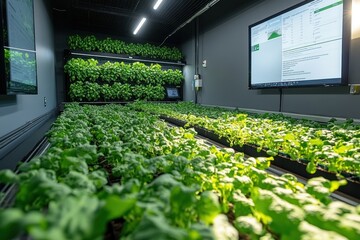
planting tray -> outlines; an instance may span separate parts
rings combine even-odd
[[[338,180],[336,174],[329,172],[319,166],[314,174],[307,173],[306,168],[307,164],[303,162],[292,160],[285,155],[280,155],[273,157],[274,159],[270,164],[300,176],[307,179],[317,177],[323,177],[329,180]],[[266,150],[257,151],[257,146],[253,145],[245,144],[242,146],[236,145],[230,146],[229,142],[224,138],[220,137],[213,132],[203,128],[195,126],[194,128],[198,134],[204,137],[208,138],[225,146],[230,147],[237,151],[241,152],[252,157],[270,157],[266,152]],[[345,186],[341,186],[337,191],[357,199],[360,200],[360,182],[356,176],[352,176],[349,174],[343,174],[347,177],[347,182],[348,182]],[[186,122],[181,120],[176,119],[166,116],[160,116],[160,118],[170,123],[183,127],[186,125]]]

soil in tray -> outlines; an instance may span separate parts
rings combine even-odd
[[[234,208],[232,204],[230,204],[229,209],[229,210],[226,214],[229,222],[232,224],[234,223],[236,216],[235,218]]]
[[[101,166],[108,174],[108,182],[110,185],[114,183],[117,183],[121,181],[121,179],[122,178],[118,177],[113,176],[112,171],[112,166],[106,162],[105,158],[104,157],[100,157],[99,161]]]
[[[115,238],[115,239],[119,239],[121,232],[125,222],[124,219],[120,218],[121,219],[116,219],[111,222],[113,233],[113,234]]]
[[[119,239],[121,232],[125,222],[124,219],[120,218],[112,221],[107,225],[107,230],[105,234],[104,235],[104,240],[114,240]]]
[[[112,226],[111,223],[112,222],[108,223],[106,232],[105,233],[103,239],[106,240],[114,240],[115,238],[114,234],[112,230]]]

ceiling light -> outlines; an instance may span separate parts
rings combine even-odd
[[[162,2],[164,0],[157,0],[157,1],[154,6],[153,9],[156,10]]]
[[[136,35],[146,20],[146,18],[142,18],[142,19],[139,23],[135,30],[134,30],[133,34]]]

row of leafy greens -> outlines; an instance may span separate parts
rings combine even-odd
[[[117,230],[119,239],[260,239],[357,239],[360,235],[360,207],[354,207],[331,199],[329,195],[341,185],[343,181],[329,181],[323,178],[312,178],[305,186],[292,175],[274,176],[264,171],[270,166],[271,158],[245,158],[242,153],[235,153],[232,149],[210,146],[196,138],[195,130],[171,127],[154,115],[135,111],[128,107],[116,105],[98,106],[81,106],[70,103],[56,121],[48,135],[51,147],[46,154],[20,166],[19,175],[8,170],[0,171],[0,182],[16,184],[17,188],[16,198],[13,208],[0,209],[0,239],[11,239],[26,233],[34,239],[104,239],[109,222],[121,223]]]
[[[65,73],[69,76],[71,82],[75,82],[79,81],[84,82],[93,82],[106,83],[110,84],[115,82],[135,84],[154,85],[180,85],[184,79],[182,72],[177,69],[162,70],[161,64],[152,64],[148,66],[143,63],[137,62],[132,63],[116,62],[110,62],[108,61],[103,64],[99,64],[98,60],[92,59],[72,58],[65,64],[64,69]]]
[[[127,64],[123,62],[107,62],[101,65],[96,59],[90,59],[72,58],[65,64],[64,69],[65,73],[69,76],[70,81],[68,93],[72,101],[97,101],[101,100],[108,101],[151,100],[163,100],[165,97],[165,90],[164,86],[168,85],[175,86],[180,86],[184,78],[182,72],[177,69],[162,70],[162,67],[158,64],[152,64],[148,66],[142,63],[136,62],[131,64]]]
[[[199,126],[215,133],[219,136],[224,138],[232,145],[237,145],[242,146],[245,144],[254,145],[259,151],[265,149],[270,156],[274,156],[280,153],[288,156],[292,160],[307,162],[307,171],[310,173],[315,173],[318,166],[330,172],[345,174],[349,173],[360,177],[360,126],[355,124],[350,119],[342,123],[337,123],[334,118],[325,124],[309,120],[292,118],[279,114],[251,114],[244,112],[215,107],[207,107],[198,105],[188,102],[184,102],[176,104],[156,104],[143,102],[139,102],[132,105],[134,109],[160,114],[186,121],[188,126]]]
[[[183,60],[183,55],[179,49],[175,47],[169,47],[165,46],[161,47],[157,46],[147,43],[143,44],[137,43],[128,43],[120,40],[108,38],[102,39],[97,39],[94,35],[86,36],[82,37],[78,35],[71,35],[68,39],[68,45],[71,50],[93,51],[105,53],[125,54],[128,55],[162,60],[179,61]]]
[[[107,84],[101,84],[89,82],[74,82],[69,87],[69,95],[71,100],[80,102],[87,101],[93,102],[100,101],[123,101],[140,100],[144,100],[159,101],[165,99],[165,89],[163,86],[159,85],[154,86],[150,85],[133,85],[127,84],[115,83],[111,85]]]

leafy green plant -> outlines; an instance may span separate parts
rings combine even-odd
[[[111,86],[115,94],[116,92],[116,97],[113,99],[129,101],[130,100],[134,97],[133,96],[132,86],[128,84],[115,83]]]
[[[74,58],[68,61],[64,68],[70,79],[71,83],[69,89],[69,95],[71,100],[76,101],[96,101],[102,99],[106,101],[126,101],[134,99],[137,100],[163,100],[165,97],[165,90],[163,85],[167,84],[172,85],[181,85],[184,78],[181,71],[176,69],[162,70],[160,64],[153,64],[149,66],[142,63],[136,62],[132,64],[128,64],[116,62],[107,62],[101,65],[94,59],[87,60]],[[97,94],[93,91],[99,91]]]
[[[83,38],[78,35],[71,35],[73,36],[69,36],[68,41],[69,48],[73,50],[75,49],[87,51],[93,51],[96,49],[93,47],[97,45],[97,39],[93,36],[87,36]]]
[[[78,82],[70,84],[69,89],[69,93],[68,93],[70,98],[74,101],[82,101],[86,99],[84,84],[81,82]]]
[[[16,184],[19,190],[15,193],[16,203],[11,209],[0,209],[0,239],[12,239],[26,234],[35,239],[103,239],[107,227],[115,219],[121,224],[118,230],[121,239],[225,239],[311,239],[315,236],[340,239],[355,239],[360,233],[359,208],[331,200],[330,194],[343,183],[319,178],[311,179],[305,186],[292,175],[274,176],[264,170],[270,165],[271,158],[245,158],[242,153],[236,153],[231,149],[210,146],[195,138],[196,133],[193,129],[175,128],[169,126],[155,115],[142,112],[137,112],[128,107],[117,105],[100,106],[69,104],[58,118],[48,136],[51,146],[48,152],[44,155],[21,165],[19,175],[7,170],[0,171],[0,182]]]
[[[79,82],[75,82],[70,85],[69,95],[72,101],[97,101],[101,100],[110,101],[128,101],[133,99],[138,100],[153,100],[151,101],[163,100],[165,97],[165,90],[163,86],[159,85],[155,86],[147,85],[131,85],[127,84],[115,83],[111,85],[106,84],[100,85],[96,83],[86,82],[85,83]]]
[[[72,58],[65,64],[64,69],[65,73],[69,76],[71,82],[80,81],[84,82],[86,81],[90,81],[94,82],[95,81],[99,78],[100,74],[100,69],[98,65],[98,61],[94,59],[89,59],[85,60],[80,58]]]
[[[134,85],[132,88],[133,95],[135,99],[140,100],[161,100],[165,98],[165,88],[160,85],[155,86],[147,85]]]
[[[70,98],[75,101],[96,101],[100,100],[101,95],[103,92],[102,88],[99,84],[90,82],[84,82],[86,83],[79,82],[75,82],[77,83],[73,83],[70,85],[69,94]]]
[[[112,62],[107,62],[103,64],[102,64],[100,68],[101,73],[100,74],[102,81],[109,83],[112,82],[117,82],[120,76],[121,66],[119,62],[111,63]]]
[[[158,64],[153,64],[149,66],[142,63],[136,62],[132,64],[128,64],[116,62],[107,62],[101,65],[98,64],[97,60],[91,59],[86,60],[78,58],[71,59],[65,64],[64,69],[72,82],[79,81],[95,81],[99,79],[101,82],[110,83],[115,82],[139,84],[161,85],[165,84],[174,85],[181,85],[184,79],[182,72],[180,70],[176,69],[161,70],[161,66]]]
[[[117,99],[117,93],[115,92],[115,88],[113,88],[107,84],[103,84],[102,86],[101,84],[100,91],[101,91],[100,94],[105,101],[109,101]]]
[[[128,83],[132,82],[134,78],[132,69],[132,65],[131,64],[127,64],[123,62],[121,62],[120,65],[118,73],[119,73],[119,77],[120,81],[125,82],[123,83]]]
[[[77,49],[81,49],[81,44],[82,38],[78,35],[72,35],[68,37],[68,44],[69,48],[73,50]]]
[[[359,156],[360,143],[358,139],[360,135],[360,126],[354,124],[350,121],[340,124],[331,121],[326,124],[321,124],[313,121],[289,118],[279,114],[253,114],[220,108],[214,108],[201,106],[190,103],[166,104],[136,103],[132,107],[145,111],[165,115],[187,121],[187,126],[199,126],[214,132],[220,136],[225,138],[232,145],[240,145],[249,144],[255,146],[258,150],[265,149],[270,156],[274,156],[278,154],[284,154],[294,160],[307,162],[307,171],[314,174],[319,166],[330,172],[339,173],[350,173],[360,176],[360,165]]]
[[[162,78],[164,83],[177,86],[181,84],[184,78],[182,73],[181,71],[177,69],[173,70],[170,69],[166,71],[165,70],[161,77]]]
[[[102,40],[98,39],[93,35],[89,36],[82,37],[78,35],[71,35],[68,39],[68,45],[71,50],[96,51],[108,53],[127,54],[133,56],[137,56],[155,59],[167,60],[176,61],[180,61],[183,59],[183,55],[179,49],[174,47],[173,48],[167,47],[161,47],[149,44],[148,43],[144,44],[127,43],[119,40],[108,38]]]

